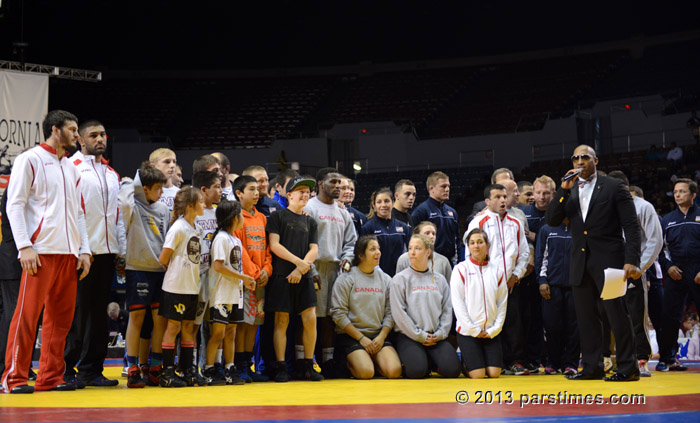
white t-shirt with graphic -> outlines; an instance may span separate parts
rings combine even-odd
[[[223,197],[230,201],[237,201],[237,199],[233,190],[232,185],[230,185],[230,186],[222,188],[222,197]]]
[[[200,236],[197,230],[192,226],[181,216],[171,227],[166,236],[163,248],[169,248],[173,250],[168,268],[165,274],[163,284],[163,291],[173,293],[195,295],[199,294],[200,288],[199,268],[200,266],[201,244]]]
[[[174,200],[177,192],[181,189],[174,185],[168,188],[164,187],[159,201],[159,202],[164,203],[172,213],[174,206]]]
[[[225,304],[237,304],[241,309],[243,306],[243,282],[239,279],[231,277],[215,271],[213,265],[212,266],[209,276],[210,305],[213,306]],[[223,260],[224,264],[229,266],[239,273],[243,273],[242,262],[242,244],[239,238],[222,230],[218,232],[212,245],[211,254],[212,264],[216,261]]]
[[[210,267],[210,251],[217,225],[216,212],[216,207],[204,208],[204,215],[195,217],[195,227],[200,234],[201,240],[200,271],[200,281],[207,281],[207,277]],[[209,299],[208,283],[202,283],[200,287],[200,301],[205,302]]]

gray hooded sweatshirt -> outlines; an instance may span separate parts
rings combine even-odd
[[[154,272],[165,272],[158,260],[162,250],[166,234],[169,228],[171,215],[167,206],[159,201],[148,205],[138,171],[133,181],[126,181],[122,183],[118,197],[119,213],[119,238],[120,255],[126,259],[126,269],[131,270]]]

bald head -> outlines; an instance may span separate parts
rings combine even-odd
[[[519,192],[518,187],[516,182],[512,180],[505,180],[500,182],[506,189],[506,207],[510,208],[511,207],[515,207],[518,203]]]
[[[580,177],[584,179],[589,180],[596,172],[596,168],[598,160],[594,149],[587,145],[583,144],[576,147],[572,156],[572,164],[576,169],[580,169],[581,171]]]

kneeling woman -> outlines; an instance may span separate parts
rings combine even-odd
[[[378,267],[381,254],[377,238],[373,236],[361,236],[355,244],[353,266],[349,273],[341,274],[334,283],[330,311],[339,334],[336,343],[336,348],[346,355],[348,366],[353,376],[358,379],[369,379],[373,377],[376,369],[387,378],[398,378],[401,374],[401,364],[396,351],[386,339],[393,327],[393,322],[390,309],[389,291],[392,279]]]
[[[452,308],[448,283],[442,275],[428,269],[433,252],[433,244],[425,235],[415,234],[410,238],[409,251],[410,267],[396,274],[393,279],[390,292],[392,313],[397,331],[396,341],[398,353],[408,378],[422,378],[429,375],[432,362],[442,376],[451,378],[458,377],[460,373],[459,359],[454,348],[446,339],[449,333],[452,321]],[[435,269],[434,264],[430,269]]]
[[[508,296],[507,284],[503,270],[488,261],[489,242],[486,233],[477,227],[467,234],[467,246],[471,255],[465,261],[458,264],[453,270],[450,283],[452,302],[457,322],[457,340],[461,351],[463,364],[470,378],[483,378],[486,374],[491,378],[496,378],[501,374],[502,356],[501,341],[498,337],[505,320]]]

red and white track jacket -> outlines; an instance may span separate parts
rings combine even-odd
[[[83,155],[79,150],[69,159],[77,168],[80,176],[81,200],[81,205],[84,211],[90,246],[93,254],[118,254],[119,250],[117,233],[118,213],[118,196],[120,185],[120,178],[117,172],[109,166],[105,158],[98,164],[93,155]]]
[[[503,270],[493,262],[487,262],[481,266],[469,256],[465,261],[458,264],[453,270],[450,283],[452,303],[457,322],[456,331],[462,335],[476,337],[482,331],[486,331],[492,339],[500,333],[505,319],[507,306],[508,295],[507,282]]]
[[[17,156],[13,165],[8,190],[7,213],[18,250],[31,245],[38,254],[90,254],[90,249],[83,211],[80,200],[80,174],[67,156],[57,159],[55,148],[43,143]]]
[[[476,216],[470,223],[464,237],[464,243],[467,244],[466,239],[467,234],[473,229],[478,227],[485,231],[488,236],[490,244],[489,256],[491,261],[505,269],[507,280],[513,274],[522,279],[527,269],[527,265],[530,253],[526,237],[521,222],[507,213],[502,220],[498,213],[494,213],[487,209],[483,215]],[[466,251],[469,252],[468,245]]]

